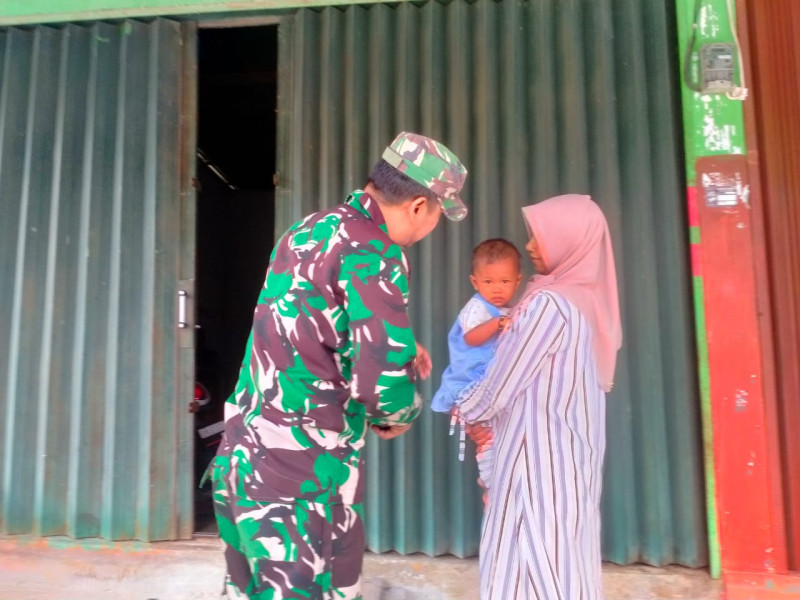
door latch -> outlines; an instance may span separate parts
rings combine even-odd
[[[178,328],[183,329],[188,328],[187,315],[187,303],[188,293],[184,290],[179,290],[178,295]]]

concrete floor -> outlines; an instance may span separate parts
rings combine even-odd
[[[219,597],[223,575],[223,565],[219,539],[202,538],[189,542],[173,542],[152,544],[93,541],[78,542],[59,538],[31,539],[20,537],[0,538],[0,600],[213,600]],[[364,568],[364,600],[478,600],[477,560],[442,557],[434,559],[420,555],[405,557],[392,554],[380,555],[367,554]],[[720,584],[709,579],[707,572],[674,567],[663,569],[639,566],[625,567],[608,565],[604,568],[606,600],[719,600]]]

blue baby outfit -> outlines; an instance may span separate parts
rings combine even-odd
[[[432,399],[431,408],[438,412],[449,412],[454,405],[460,392],[469,384],[482,378],[487,365],[494,354],[496,338],[491,339],[479,346],[471,346],[464,341],[464,332],[461,326],[459,314],[448,335],[448,343],[450,359],[450,364],[443,373],[440,387]],[[483,302],[492,319],[503,314],[499,309],[484,299],[481,295],[476,293],[473,298]]]

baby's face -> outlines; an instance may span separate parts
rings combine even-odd
[[[507,306],[512,299],[522,279],[522,275],[519,269],[519,263],[516,259],[508,258],[491,262],[481,261],[477,264],[470,278],[475,290],[486,300],[496,307]]]

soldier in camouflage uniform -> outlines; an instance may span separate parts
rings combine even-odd
[[[224,436],[212,469],[215,508],[228,569],[225,591],[229,597],[257,600],[351,600],[360,598],[362,560],[365,544],[362,517],[363,479],[363,448],[368,424],[385,440],[404,433],[421,408],[413,387],[416,374],[427,376],[431,368],[429,354],[416,343],[408,321],[408,264],[403,249],[433,231],[442,212],[454,221],[465,217],[467,210],[459,196],[467,172],[456,156],[440,143],[417,134],[402,133],[391,143],[372,172],[365,189],[353,192],[341,206],[311,215],[293,225],[277,242],[258,302],[236,390],[226,403]]]

